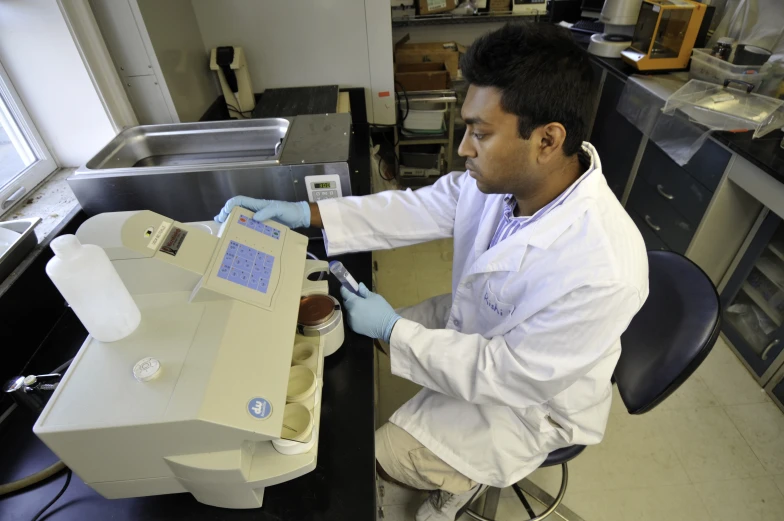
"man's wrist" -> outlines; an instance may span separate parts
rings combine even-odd
[[[390,343],[393,331],[396,324],[402,317],[396,314],[391,318],[391,319],[384,333],[383,341]]]

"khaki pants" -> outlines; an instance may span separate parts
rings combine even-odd
[[[401,428],[391,423],[386,423],[375,432],[375,447],[376,459],[385,472],[393,479],[410,487],[422,490],[433,490],[440,489],[453,494],[459,494],[467,491],[474,487],[476,483],[450,466]]]

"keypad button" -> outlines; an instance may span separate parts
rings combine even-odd
[[[256,290],[266,294],[268,286],[268,281],[266,280],[260,280]]]
[[[218,277],[224,279],[228,279],[231,269],[230,265],[228,265],[224,263],[225,264],[222,264],[218,271]]]
[[[238,223],[242,225],[247,226],[248,224],[249,218],[245,216],[240,216],[238,219]]]
[[[280,235],[280,231],[278,230],[273,230],[272,234],[273,238],[278,239],[279,239]]]
[[[230,241],[230,242],[227,249],[227,253],[235,253],[238,249],[240,245],[236,242],[234,241]]]
[[[246,271],[250,272],[252,268],[253,264],[252,260],[246,258],[238,257],[236,261],[233,265],[233,267]]]
[[[274,263],[275,258],[271,256],[267,255],[264,260],[264,262],[263,266],[266,268],[272,268]]]
[[[271,277],[271,268],[265,267],[261,272],[261,277],[268,279]]]
[[[252,261],[254,261],[257,251],[244,245],[240,245],[239,249],[237,251],[237,256]]]
[[[249,278],[248,287],[252,289],[256,289],[261,279],[258,275],[251,274]]]

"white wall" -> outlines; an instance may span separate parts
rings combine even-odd
[[[197,121],[220,94],[213,77],[213,72],[209,70],[209,54],[205,49],[191,0],[138,0],[138,5],[158,62],[179,118],[181,122]]]
[[[60,166],[81,166],[115,135],[112,124],[87,72],[61,12],[55,0],[2,0],[0,4],[0,60],[41,135]]]
[[[488,32],[491,32],[504,26],[506,22],[493,22],[491,23],[457,24],[453,25],[429,26],[419,26],[397,27],[392,30],[392,38],[395,43],[408,33],[410,37],[409,43],[445,42],[448,41],[454,41],[460,44],[467,46],[480,36]]]
[[[383,11],[385,18],[375,17],[369,28],[366,19],[366,0],[221,0],[192,0],[206,50],[219,46],[231,45],[244,47],[255,92],[260,92],[267,88],[337,84],[342,87],[365,87],[369,117],[372,121],[373,102],[380,92],[392,90],[391,72],[392,68],[390,15],[388,5]],[[388,78],[380,84],[373,83],[369,58],[368,30],[371,34],[373,53],[377,60],[386,62],[388,66],[384,70]],[[378,34],[384,35],[387,47],[379,46]],[[380,3],[383,0],[367,0]]]

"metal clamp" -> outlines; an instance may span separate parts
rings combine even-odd
[[[770,350],[780,343],[780,339],[777,338],[770,342],[763,351],[761,355],[760,356],[763,361],[767,360]]]
[[[661,230],[661,227],[653,223],[650,216],[646,214],[644,217],[644,219],[647,225],[652,229],[657,232]]]
[[[663,197],[668,200],[672,200],[674,199],[674,195],[669,194],[664,191],[664,189],[663,185],[659,184],[656,186],[658,193]]]

